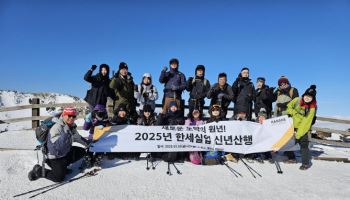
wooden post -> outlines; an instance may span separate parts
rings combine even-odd
[[[39,116],[40,116],[40,108],[32,108],[32,117]],[[32,120],[32,127],[33,129],[39,127],[40,123],[40,121],[38,120]],[[36,104],[40,104],[40,99],[38,98],[33,98],[30,103],[34,105]]]

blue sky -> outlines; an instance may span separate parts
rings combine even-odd
[[[207,70],[206,75],[211,82],[216,82],[218,73],[226,72],[231,85],[243,66],[249,66],[253,80],[260,76],[266,77],[268,86],[276,86],[279,75],[286,75],[302,94],[310,84],[317,84],[319,111],[319,115],[336,115],[349,116],[350,85],[348,79],[350,75],[350,1],[343,0],[325,1],[320,0],[310,1],[271,1],[227,0],[209,1],[203,0],[171,1],[160,0],[110,1],[34,1],[0,0],[0,64],[1,70],[0,89],[13,90],[28,92],[58,92],[83,97],[90,85],[83,81],[83,76],[92,64],[108,63],[112,69],[116,69],[121,61],[127,62],[136,82],[140,82],[143,73],[150,72],[159,91],[163,88],[158,82],[161,67],[167,65],[170,58],[177,57],[180,61],[180,70],[188,77],[194,75],[194,69],[197,64],[204,64]]]

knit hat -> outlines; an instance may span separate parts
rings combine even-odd
[[[174,63],[178,65],[176,66],[179,66],[179,60],[177,58],[174,58],[170,59],[169,63],[170,65]]]
[[[97,104],[94,108],[94,111],[101,112],[107,112],[106,108],[107,107],[101,104]]]
[[[280,86],[284,83],[288,84],[289,86],[290,84],[290,83],[287,77],[285,76],[281,76],[278,81],[278,86]]]
[[[77,111],[76,108],[72,107],[65,107],[62,114],[64,116],[68,115],[75,116],[79,113]]]
[[[201,71],[205,72],[205,66],[203,65],[197,65],[196,69],[195,70],[196,73],[198,70],[203,70]]]
[[[120,104],[116,109],[114,112],[115,116],[116,114],[117,116],[120,111],[124,111],[127,112],[126,105],[122,104]]]
[[[121,62],[119,65],[119,70],[123,69],[127,69],[128,71],[128,67],[126,63],[125,62]]]
[[[241,72],[245,70],[249,71],[249,68],[245,67],[244,66],[241,70]]]
[[[218,78],[222,78],[223,77],[227,78],[227,74],[223,72],[224,73],[220,73],[218,76]]]
[[[143,106],[143,112],[148,112],[153,113],[152,107],[148,104],[147,104]]]
[[[173,106],[177,107],[177,102],[175,101],[171,101],[169,104],[169,108]]]
[[[316,93],[317,95],[316,89],[316,85],[311,85],[305,92],[302,96],[306,96],[305,95],[310,96],[314,99],[312,100],[316,99]]]
[[[261,117],[267,118],[267,113],[265,108],[261,108],[258,114],[258,117],[263,116]]]
[[[257,82],[261,82],[265,83],[266,79],[263,77],[258,77],[257,80]]]

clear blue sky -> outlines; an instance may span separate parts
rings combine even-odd
[[[287,75],[293,86],[297,87],[302,94],[310,84],[316,84],[318,89],[319,115],[350,115],[350,85],[349,81],[350,71],[350,1],[342,0],[325,1],[319,0],[310,1],[280,0],[272,1],[226,0],[210,1],[205,0],[167,1],[163,0],[111,1],[34,1],[0,0],[0,64],[1,70],[0,89],[7,89],[29,92],[57,92],[84,97],[89,85],[83,80],[83,76],[92,64],[108,63],[115,70],[121,61],[127,62],[136,82],[139,83],[144,72],[149,72],[153,75],[155,84],[161,91],[163,87],[157,81],[163,65],[167,65],[170,58],[177,57],[180,61],[180,69],[188,77],[194,75],[194,69],[197,64],[204,64],[207,70],[206,75],[211,82],[216,82],[218,72],[226,72],[231,85],[242,67],[247,65],[251,70],[251,77],[255,80],[259,76],[266,77],[268,85],[275,86],[279,75]]]

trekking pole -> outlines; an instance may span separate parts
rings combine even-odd
[[[240,173],[235,170],[230,166],[226,163],[224,162],[223,164],[238,178],[238,174],[240,177],[243,177]]]
[[[177,174],[181,175],[182,174],[178,169],[175,164],[176,163],[172,163],[172,164],[176,170],[177,172]]]
[[[277,168],[277,173],[282,174],[283,172],[281,169],[279,162],[275,160],[276,170]]]
[[[256,173],[258,176],[263,177],[261,175],[250,166],[241,158],[240,159],[252,174],[254,178],[256,178],[254,174],[252,172]]]
[[[168,169],[167,173],[170,177],[172,174],[170,168],[170,163],[168,161]]]
[[[21,196],[35,192],[46,189],[52,187],[59,185],[62,185],[60,184],[65,183],[72,182],[81,178],[85,176],[86,176],[86,174],[90,174],[95,173],[96,176],[96,172],[100,170],[95,169],[93,170],[89,172],[87,172],[87,173],[82,176],[74,178],[71,179],[63,182],[56,183],[42,187],[32,190],[16,195],[12,196],[14,197],[18,197]]]
[[[56,185],[57,186],[52,186],[52,187],[37,194],[31,196],[28,198],[33,198],[39,195],[43,194],[59,187],[66,184],[74,181],[77,180],[87,177],[95,176],[99,170],[98,169],[94,169],[94,170],[88,172],[81,176],[76,178],[77,179],[73,179],[66,181],[65,181]]]

